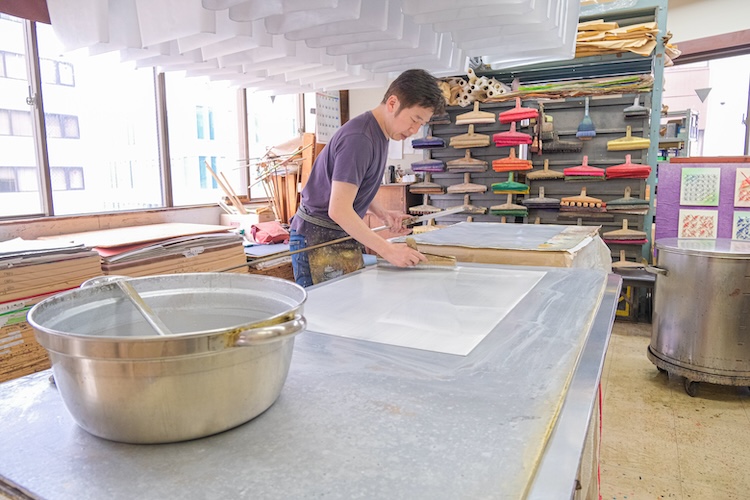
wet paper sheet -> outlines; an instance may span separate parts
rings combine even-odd
[[[511,270],[479,267],[459,267],[445,270],[374,268],[310,289],[304,311],[310,331],[398,346],[464,356],[470,353],[510,311],[514,308],[545,275],[544,271]]]

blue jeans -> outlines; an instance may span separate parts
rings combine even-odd
[[[303,287],[309,287],[313,284],[307,252],[300,252],[300,253],[292,255],[292,263],[293,271],[296,283]],[[307,246],[305,238],[292,229],[290,232],[289,246],[291,251],[299,250]]]

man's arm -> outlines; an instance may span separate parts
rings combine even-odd
[[[333,180],[330,198],[328,214],[330,218],[340,226],[346,232],[355,239],[378,254],[392,264],[401,267],[405,267],[414,265],[421,261],[426,261],[426,257],[419,252],[410,248],[404,244],[397,244],[391,243],[381,237],[371,230],[353,209],[354,200],[358,190],[358,185]],[[380,206],[376,204],[375,209],[381,213],[375,212],[381,219],[386,213],[386,223],[393,223],[395,218],[391,213],[382,210]],[[398,223],[400,228],[401,219],[399,218]]]

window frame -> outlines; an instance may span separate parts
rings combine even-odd
[[[29,130],[26,126],[20,127],[16,113],[22,113],[30,118],[29,123],[36,153],[39,189],[41,200],[41,211],[21,216],[0,216],[0,221],[10,221],[41,217],[55,217],[53,197],[53,173],[47,150],[47,133],[55,131],[55,138],[76,138],[80,136],[80,129],[75,116],[44,113],[42,85],[52,83],[56,85],[75,85],[77,75],[69,63],[40,58],[36,28],[37,22],[19,19],[23,26],[25,54],[16,54],[6,51],[0,51],[0,78],[14,78],[18,76],[7,76],[9,65],[7,59],[13,57],[22,59],[26,67],[31,103],[28,110],[0,110],[0,119],[5,120],[3,127],[3,136],[22,134],[27,137]],[[157,142],[161,152],[159,156],[164,206],[156,210],[166,210],[185,207],[176,207],[172,195],[171,176],[164,174],[172,169],[168,150],[168,129],[165,124],[157,127]],[[250,139],[247,134],[247,89],[239,88],[237,94],[237,106],[239,145],[238,143],[239,158],[249,159]],[[159,110],[168,97],[163,83],[164,73],[154,70],[154,86],[157,121],[162,121]],[[204,140],[215,140],[215,117],[210,109],[201,109]],[[239,192],[253,201],[269,202],[266,196],[252,198],[249,187],[251,175],[250,161],[246,160],[246,165],[241,174],[241,182],[248,188]],[[304,131],[304,112],[301,96],[297,96],[298,107],[296,119]],[[81,187],[71,188],[71,179],[65,174],[66,189],[83,189],[86,180],[80,181]],[[59,172],[55,172],[55,185],[60,186]],[[193,207],[210,206],[204,203],[196,203]],[[214,178],[208,178],[207,184],[215,184]],[[153,210],[155,208],[144,208],[130,211]],[[68,217],[84,217],[88,214],[65,216]],[[121,211],[101,213],[117,214]],[[215,165],[215,157],[210,162]]]

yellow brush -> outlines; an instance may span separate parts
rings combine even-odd
[[[607,142],[607,150],[610,151],[631,150],[644,149],[648,149],[650,145],[650,141],[648,138],[634,137],[631,136],[631,127],[629,124],[626,129],[626,136],[624,137],[613,140]]]

